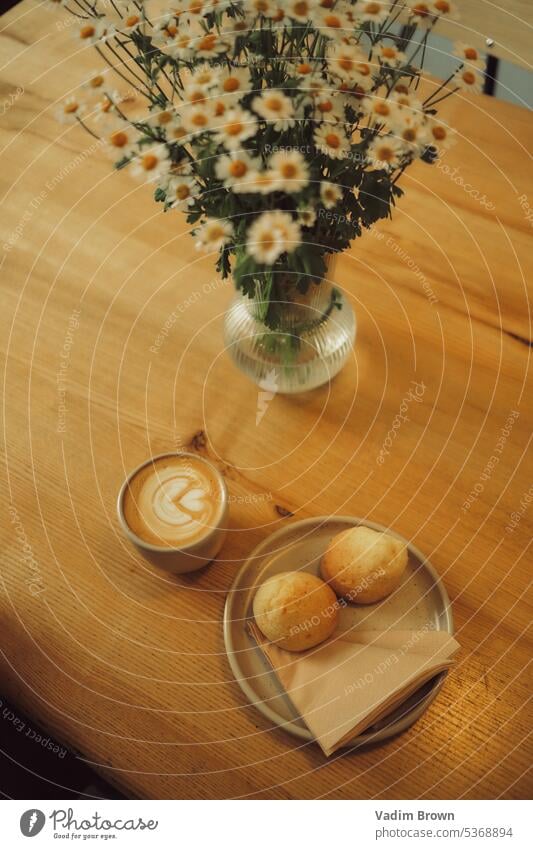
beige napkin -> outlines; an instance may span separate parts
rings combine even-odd
[[[249,622],[249,630],[268,660],[296,709],[327,756],[388,714],[431,678],[451,665],[453,656],[460,646],[448,632],[430,630],[414,631],[380,631],[354,630],[334,636],[317,647],[301,653],[288,652],[267,641],[254,622]]]

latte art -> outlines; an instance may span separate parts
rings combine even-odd
[[[163,547],[180,547],[193,544],[207,534],[216,522],[217,515],[220,511],[220,494],[218,485],[208,465],[194,458],[170,455],[158,459],[142,468],[131,480],[124,497],[124,513],[127,523],[136,535],[146,542]]]

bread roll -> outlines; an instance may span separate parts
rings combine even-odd
[[[257,590],[253,603],[253,611],[257,625],[268,640],[289,651],[302,651],[312,647],[325,640],[335,629],[338,617],[338,602],[334,593],[319,577],[303,572],[296,571],[281,573],[266,580]]]
[[[324,579],[338,595],[353,603],[372,604],[389,595],[399,584],[407,564],[408,557],[406,545],[394,537],[360,525],[342,532],[334,537],[322,558],[321,565],[321,573]]]

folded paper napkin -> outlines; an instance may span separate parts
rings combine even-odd
[[[327,756],[390,713],[432,677],[449,668],[460,644],[447,632],[430,630],[412,631],[385,631],[353,630],[338,634],[316,647],[300,653],[286,651],[267,641],[255,623],[249,622],[249,630],[269,662],[296,709]]]

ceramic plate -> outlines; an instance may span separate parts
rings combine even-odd
[[[358,627],[381,630],[393,625],[397,629],[420,629],[429,627],[453,633],[453,620],[448,595],[436,572],[426,558],[410,543],[392,530],[372,522],[352,517],[314,517],[295,522],[272,534],[254,549],[238,573],[227,597],[224,614],[224,636],[226,650],[233,674],[247,698],[269,721],[304,741],[313,741],[313,736],[295,710],[265,658],[246,629],[247,620],[252,617],[252,600],[258,586],[269,577],[284,571],[301,570],[318,575],[320,560],[332,538],[343,530],[362,524],[379,531],[386,531],[406,543],[409,554],[408,564],[400,586],[390,597],[374,605],[348,605],[340,610],[340,629]],[[384,740],[406,729],[420,717],[437,694],[443,683],[446,673],[441,673],[421,688],[393,712],[347,744],[349,748]]]

